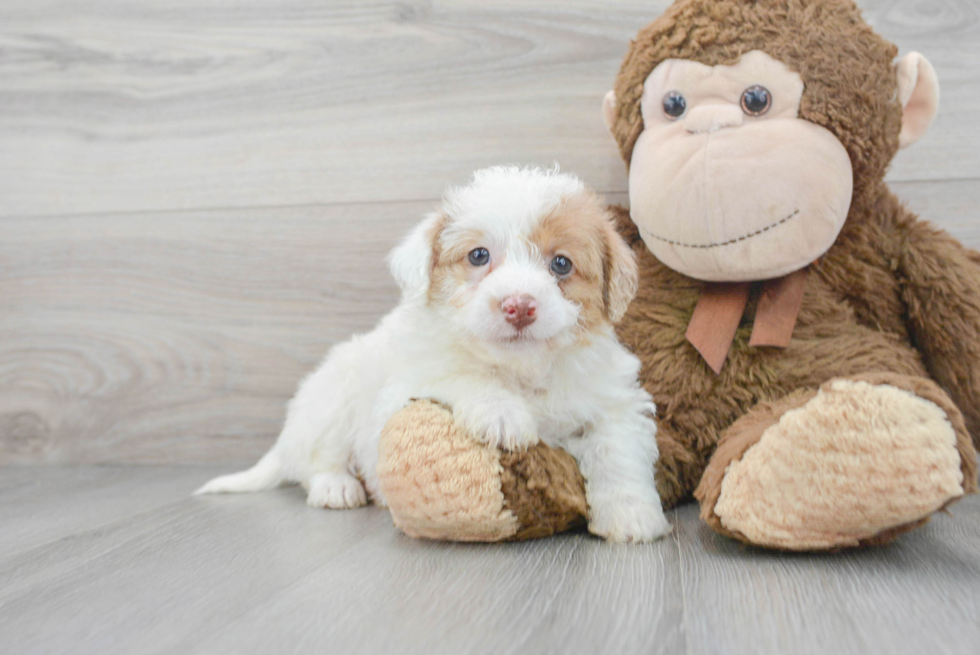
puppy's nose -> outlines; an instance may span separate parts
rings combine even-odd
[[[537,302],[532,296],[525,294],[506,297],[501,303],[501,311],[504,313],[506,321],[519,330],[531,324],[536,320]]]

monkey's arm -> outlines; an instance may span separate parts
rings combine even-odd
[[[964,415],[975,444],[980,448],[980,253],[966,248],[945,232],[926,222],[917,221],[909,225],[899,262],[898,274],[902,285],[903,299],[907,307],[908,324],[913,340],[933,378],[946,389]]]

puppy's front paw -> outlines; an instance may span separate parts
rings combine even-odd
[[[350,509],[362,506],[367,504],[367,497],[364,487],[358,479],[347,473],[325,473],[315,475],[310,479],[308,492],[307,503],[311,507],[338,509]]]
[[[474,438],[490,446],[510,451],[527,449],[539,442],[536,421],[525,404],[521,401],[504,397],[485,397],[476,400],[458,403],[454,409],[454,417]]]
[[[592,533],[613,542],[628,543],[637,543],[654,541],[666,535],[672,530],[658,501],[652,502],[624,498],[619,500],[594,503],[590,500],[590,517],[588,529]]]

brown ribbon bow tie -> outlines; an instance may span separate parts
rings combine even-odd
[[[686,333],[686,338],[698,351],[716,374],[720,374],[748,301],[752,282],[732,283],[706,283],[694,311]],[[807,272],[804,268],[784,277],[763,281],[749,346],[771,346],[784,348],[789,345],[801,305]]]

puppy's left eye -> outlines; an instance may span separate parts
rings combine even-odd
[[[468,256],[470,262],[473,266],[480,267],[485,265],[489,262],[490,256],[489,251],[485,248],[482,247],[471,250]]]
[[[560,277],[568,275],[572,269],[572,261],[565,256],[559,255],[552,260],[550,267],[551,271],[556,275]]]

